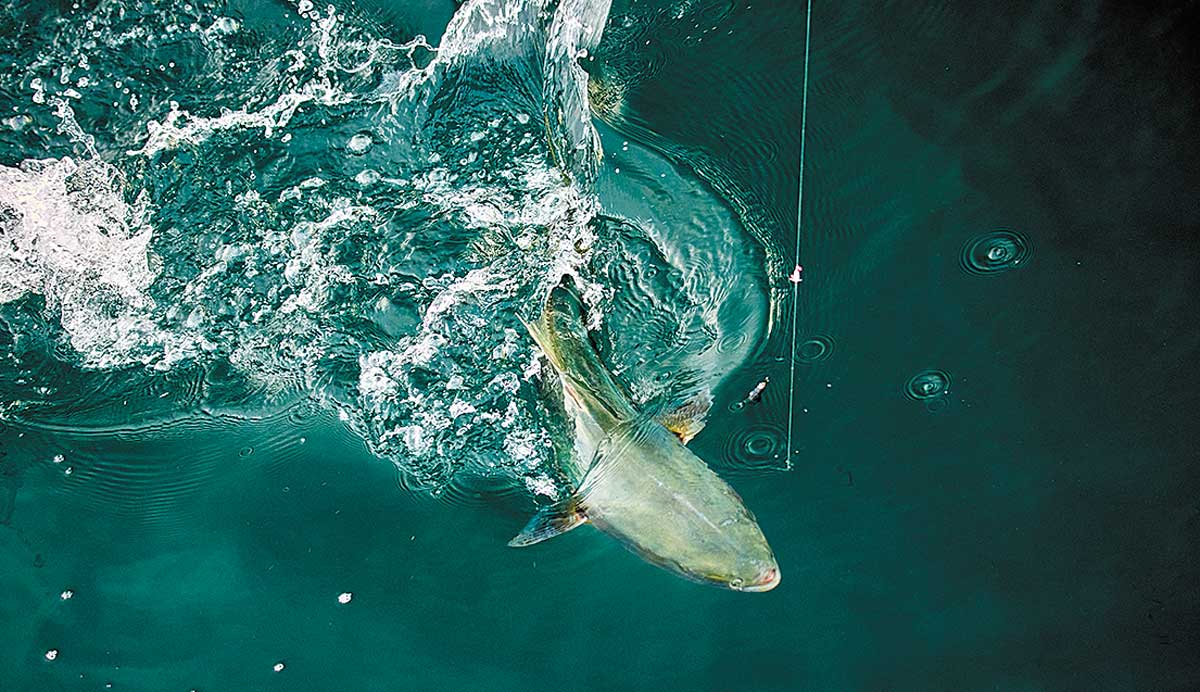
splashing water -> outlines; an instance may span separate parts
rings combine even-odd
[[[547,2],[479,0],[461,6],[435,48],[421,35],[398,41],[362,18],[310,3],[233,18],[222,3],[111,5],[56,13],[11,3],[0,10],[4,22],[36,32],[54,26],[53,40],[3,47],[23,70],[0,78],[7,115],[0,136],[0,336],[0,416],[13,421],[103,419],[105,404],[141,391],[136,415],[149,420],[204,409],[242,410],[283,404],[305,395],[334,410],[378,455],[392,460],[414,484],[440,493],[462,475],[508,476],[552,496],[553,455],[562,420],[543,404],[536,356],[516,317],[530,316],[565,274],[578,278],[595,328],[616,320],[601,348],[641,403],[666,406],[713,387],[755,349],[762,319],[730,323],[722,302],[754,303],[763,283],[753,253],[684,251],[669,246],[671,216],[622,206],[624,219],[605,209],[600,137],[591,122],[587,77],[577,59],[596,47],[608,15],[609,0]],[[694,202],[716,212],[692,217],[695,233],[717,225],[738,233],[723,203]]]

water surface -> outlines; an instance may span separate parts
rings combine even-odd
[[[1191,689],[1200,674],[1194,546],[1200,526],[1196,471],[1197,227],[1196,55],[1183,34],[1189,9],[1026,3],[999,11],[928,2],[814,6],[799,288],[792,293],[805,7],[793,2],[561,2],[543,14],[520,2],[419,3],[123,2],[0,6],[0,167],[0,544],[3,689],[559,689],[566,685],[606,690]],[[773,593],[735,594],[689,584],[645,564],[593,530],[580,530],[526,551],[504,547],[536,505],[563,491],[553,455],[563,422],[539,385],[536,355],[516,319],[565,274],[584,285],[600,353],[640,406],[653,413],[711,391],[714,411],[693,448],[737,487],[772,542],[785,578]],[[793,402],[792,468],[786,468],[789,399]]]

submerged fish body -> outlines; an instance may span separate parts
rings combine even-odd
[[[583,321],[581,304],[570,289],[562,285],[551,292],[541,319],[527,327],[561,378],[565,408],[575,423],[575,449],[567,470],[577,489],[571,497],[542,510],[509,545],[528,546],[589,522],[648,561],[690,579],[743,591],[766,591],[779,584],[780,572],[770,548],[755,519],[735,491],[683,444],[700,427],[697,420],[677,416],[670,427],[636,410],[598,358]]]

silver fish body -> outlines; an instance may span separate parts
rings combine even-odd
[[[510,545],[530,545],[588,521],[648,561],[690,579],[743,591],[764,591],[775,587],[781,578],[778,565],[757,521],[734,490],[683,444],[679,436],[660,422],[637,411],[599,360],[585,326],[580,303],[570,289],[562,285],[550,293],[541,319],[527,327],[561,378],[565,407],[575,426],[575,449],[566,471],[577,487],[573,497],[538,514]]]

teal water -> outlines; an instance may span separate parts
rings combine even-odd
[[[518,2],[322,3],[252,2],[125,2],[0,3],[0,521],[0,689],[255,690],[645,690],[1193,690],[1200,679],[1200,603],[1194,547],[1200,530],[1195,427],[1198,290],[1197,98],[1187,4],[1150,10],[1032,2],[997,10],[936,3],[814,5],[799,287],[792,291],[805,7],[795,2],[557,2],[544,9]],[[565,421],[539,386],[536,354],[517,322],[564,273],[584,283],[599,353],[642,410],[660,413],[709,391],[714,406],[692,448],[737,488],[772,543],[784,580],[773,592],[744,595],[689,583],[648,565],[589,527],[521,551],[504,546],[537,506],[563,490],[554,451]],[[786,468],[790,364],[796,362],[791,469]],[[767,377],[759,402],[745,399]]]

